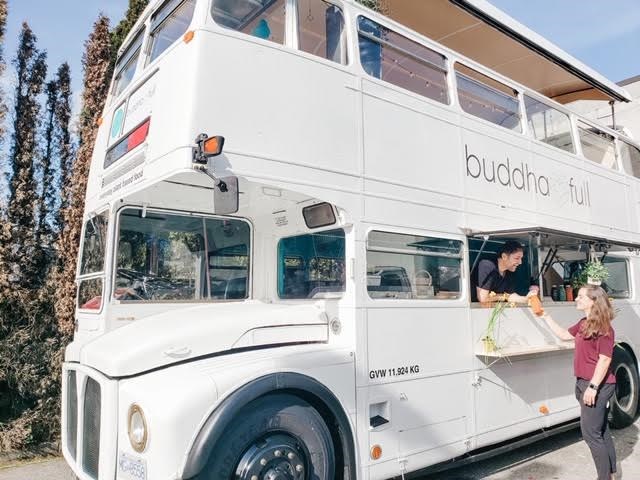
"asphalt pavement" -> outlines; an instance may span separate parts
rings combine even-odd
[[[422,480],[590,480],[597,477],[588,448],[581,438],[579,430],[571,430],[481,462],[427,476],[416,477],[407,476],[407,480],[411,478]],[[18,464],[0,464],[0,480],[73,480],[74,476],[60,457],[49,457]],[[640,420],[636,420],[634,424],[622,430],[613,430],[613,434],[618,460],[618,471],[615,480],[640,480],[640,446],[638,446],[640,433]]]

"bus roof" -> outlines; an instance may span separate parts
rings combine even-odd
[[[627,102],[632,100],[629,94],[622,88],[585,65],[558,47],[507,15],[485,0],[432,0],[426,1],[382,0],[382,11],[384,15],[519,83],[563,104],[578,100],[611,100]]]

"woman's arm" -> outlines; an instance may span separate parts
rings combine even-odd
[[[597,392],[597,389],[605,378],[608,372],[609,367],[611,363],[611,358],[605,355],[600,354],[590,384],[589,388],[586,389],[583,398],[583,402],[588,406],[594,405]],[[591,388],[591,384],[597,387],[595,388]]]
[[[556,336],[562,340],[571,340],[575,337],[566,329],[560,326],[548,313],[544,313],[541,317],[543,318],[549,327]]]

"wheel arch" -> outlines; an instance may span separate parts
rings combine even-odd
[[[348,417],[335,395],[325,386],[312,377],[292,372],[282,372],[269,374],[258,378],[242,386],[227,396],[217,408],[211,413],[198,433],[186,457],[182,478],[187,479],[195,478],[205,466],[214,446],[220,439],[225,429],[239,412],[252,401],[272,393],[287,393],[297,396],[314,407],[324,419],[333,441],[336,455],[336,466],[344,465],[343,469],[336,472],[336,480],[356,480],[356,466],[354,436]]]
[[[632,358],[634,362],[636,368],[640,373],[640,365],[638,362],[638,358],[634,351],[632,346],[629,343],[625,342],[619,342],[615,344],[624,349]]]

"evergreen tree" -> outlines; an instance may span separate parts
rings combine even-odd
[[[71,176],[74,180],[66,185],[67,190],[64,195],[68,200],[68,205],[62,213],[63,227],[58,243],[59,268],[55,275],[56,295],[56,315],[61,331],[66,335],[73,333],[75,303],[75,274],[84,207],[84,199],[92,152],[97,131],[97,121],[101,114],[107,95],[111,71],[111,39],[109,29],[109,19],[102,14],[94,24],[94,28],[85,46],[85,52],[83,57],[84,77],[84,88],[82,96],[82,107],[79,123],[79,134],[80,142],[76,159],[73,164]]]
[[[4,192],[7,190],[4,183],[5,178],[0,178],[0,305],[3,300],[3,290],[8,288],[9,269],[5,259],[9,244],[10,234],[10,227],[6,217],[5,203],[7,199]],[[4,50],[4,42],[8,10],[7,9],[7,0],[0,0],[0,77],[4,75],[5,71]],[[4,100],[4,92],[0,87],[0,147],[4,143],[5,133],[5,120],[7,109]],[[4,165],[0,162],[0,173]],[[0,396],[2,392],[0,389]]]
[[[71,76],[69,64],[65,62],[59,68],[57,72],[56,79],[59,94],[55,112],[55,127],[54,136],[60,164],[60,182],[61,194],[60,192],[61,203],[59,207],[56,211],[54,222],[59,231],[61,228],[61,223],[60,212],[66,208],[68,204],[68,200],[64,193],[69,191],[70,176],[74,155],[74,151],[70,132],[71,110]]]
[[[5,70],[4,52],[3,50],[8,10],[7,7],[7,0],[0,0],[0,77],[4,76]],[[0,145],[3,143],[5,131],[4,127],[4,123],[7,110],[4,100],[4,93],[0,87]]]
[[[149,2],[149,0],[129,0],[129,5],[125,16],[113,30],[111,35],[112,47],[112,54],[111,58],[112,64],[115,64],[117,53],[127,35]]]
[[[39,284],[42,279],[37,276],[41,269],[42,257],[39,247],[36,243],[36,217],[37,199],[34,159],[37,153],[37,136],[40,113],[39,96],[42,90],[46,74],[46,53],[38,50],[36,46],[36,38],[28,24],[23,22],[18,51],[13,63],[16,69],[17,81],[15,92],[14,128],[9,159],[10,165],[10,178],[7,217],[11,231],[10,241],[12,245],[10,249],[4,249],[4,257],[9,269],[9,279],[17,287],[32,287]]]
[[[46,95],[46,108],[44,136],[44,150],[42,153],[42,184],[41,197],[38,203],[39,210],[38,215],[38,227],[36,231],[37,244],[43,242],[45,246],[51,246],[53,234],[56,228],[54,215],[57,209],[57,200],[59,197],[59,192],[56,172],[59,172],[59,162],[57,162],[57,154],[55,146],[54,132],[55,128],[55,114],[59,93],[57,81],[53,80],[48,82],[45,89]]]

